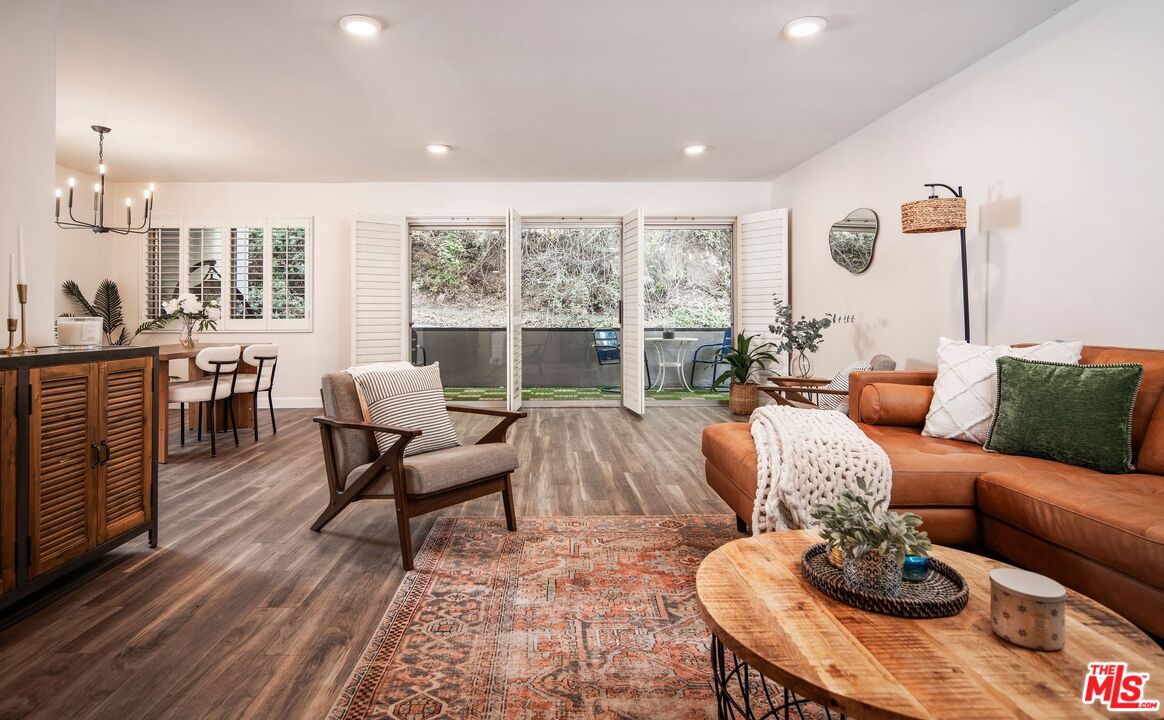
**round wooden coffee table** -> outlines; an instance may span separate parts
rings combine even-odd
[[[819,541],[815,533],[791,530],[733,541],[708,554],[697,571],[697,600],[702,615],[713,633],[712,662],[720,718],[773,717],[813,701],[830,711],[865,720],[912,718],[1031,718],[1110,717],[1108,709],[1099,703],[1084,705],[1081,700],[1089,663],[1127,663],[1127,672],[1150,673],[1143,698],[1164,701],[1164,651],[1125,619],[1084,596],[1068,591],[1066,647],[1058,652],[1035,652],[1008,643],[991,632],[988,571],[1006,564],[950,548],[936,548],[934,555],[958,569],[970,584],[970,602],[960,615],[941,619],[911,620],[862,611],[825,596],[802,579],[800,565],[804,550]],[[1118,712],[1121,718],[1159,718],[1158,712]]]

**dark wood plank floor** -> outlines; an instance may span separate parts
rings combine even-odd
[[[320,535],[307,529],[326,501],[325,483],[312,411],[280,411],[280,432],[272,439],[265,423],[259,444],[244,435],[241,449],[224,440],[218,459],[211,460],[206,444],[175,450],[161,473],[161,548],[150,552],[142,538],[107,556],[80,582],[73,582],[0,631],[0,718],[112,718],[323,718],[402,578],[392,503],[368,500],[347,509]],[[616,409],[535,409],[513,434],[523,465],[514,482],[519,515],[560,515],[726,513],[726,507],[703,482],[699,440],[702,427],[730,417],[719,407],[651,408],[643,420]],[[500,515],[500,495],[445,511],[470,515]],[[435,515],[416,520],[413,533],[418,548],[431,527]],[[485,429],[472,419],[460,428],[468,439]]]

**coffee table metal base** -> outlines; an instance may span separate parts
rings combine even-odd
[[[725,647],[718,637],[712,634],[711,659],[714,689],[719,720],[733,720],[740,718],[747,720],[791,720],[809,720],[810,715],[805,714],[804,706],[816,703],[768,681],[762,674],[751,670],[750,666]],[[845,720],[845,715],[831,712],[828,708],[818,705],[828,720],[835,718]]]

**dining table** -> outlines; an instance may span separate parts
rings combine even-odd
[[[168,458],[169,439],[168,390],[173,370],[172,363],[187,363],[186,378],[191,381],[204,378],[206,374],[191,361],[203,349],[214,347],[226,347],[238,345],[244,350],[249,343],[198,343],[192,346],[177,344],[159,345],[159,397],[162,404],[157,425],[158,443],[158,463],[166,463]],[[233,403],[235,420],[238,428],[252,428],[254,423],[253,406],[249,396],[236,395],[229,399],[218,401],[215,414],[219,431],[229,430],[227,403]],[[237,372],[243,374],[256,372],[256,368],[240,361]],[[204,413],[204,430],[210,430],[209,413]],[[196,413],[191,413],[188,417],[197,417]]]

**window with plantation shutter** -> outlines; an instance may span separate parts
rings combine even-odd
[[[152,320],[163,314],[162,303],[178,295],[181,262],[180,245],[181,232],[179,227],[155,227],[149,231],[146,241],[143,315],[145,320]]]
[[[264,318],[264,245],[264,227],[232,227],[230,231],[230,267],[231,287],[228,318],[250,320]]]
[[[271,268],[272,318],[276,320],[301,320],[306,318],[307,280],[307,240],[305,227],[282,226],[271,226]]]
[[[224,228],[218,227],[190,227],[188,231],[187,251],[186,255],[188,270],[187,289],[184,291],[193,294],[203,303],[212,300],[222,300],[222,276],[221,272]]]
[[[201,218],[155,220],[158,226],[148,234],[144,248],[143,281],[145,300],[142,307],[142,321],[160,317],[165,301],[186,293],[192,294],[204,303],[215,299],[221,303],[221,317],[217,323],[217,331],[247,330],[290,331],[311,330],[311,246],[312,224],[310,219],[288,219],[238,218],[221,221]]]

